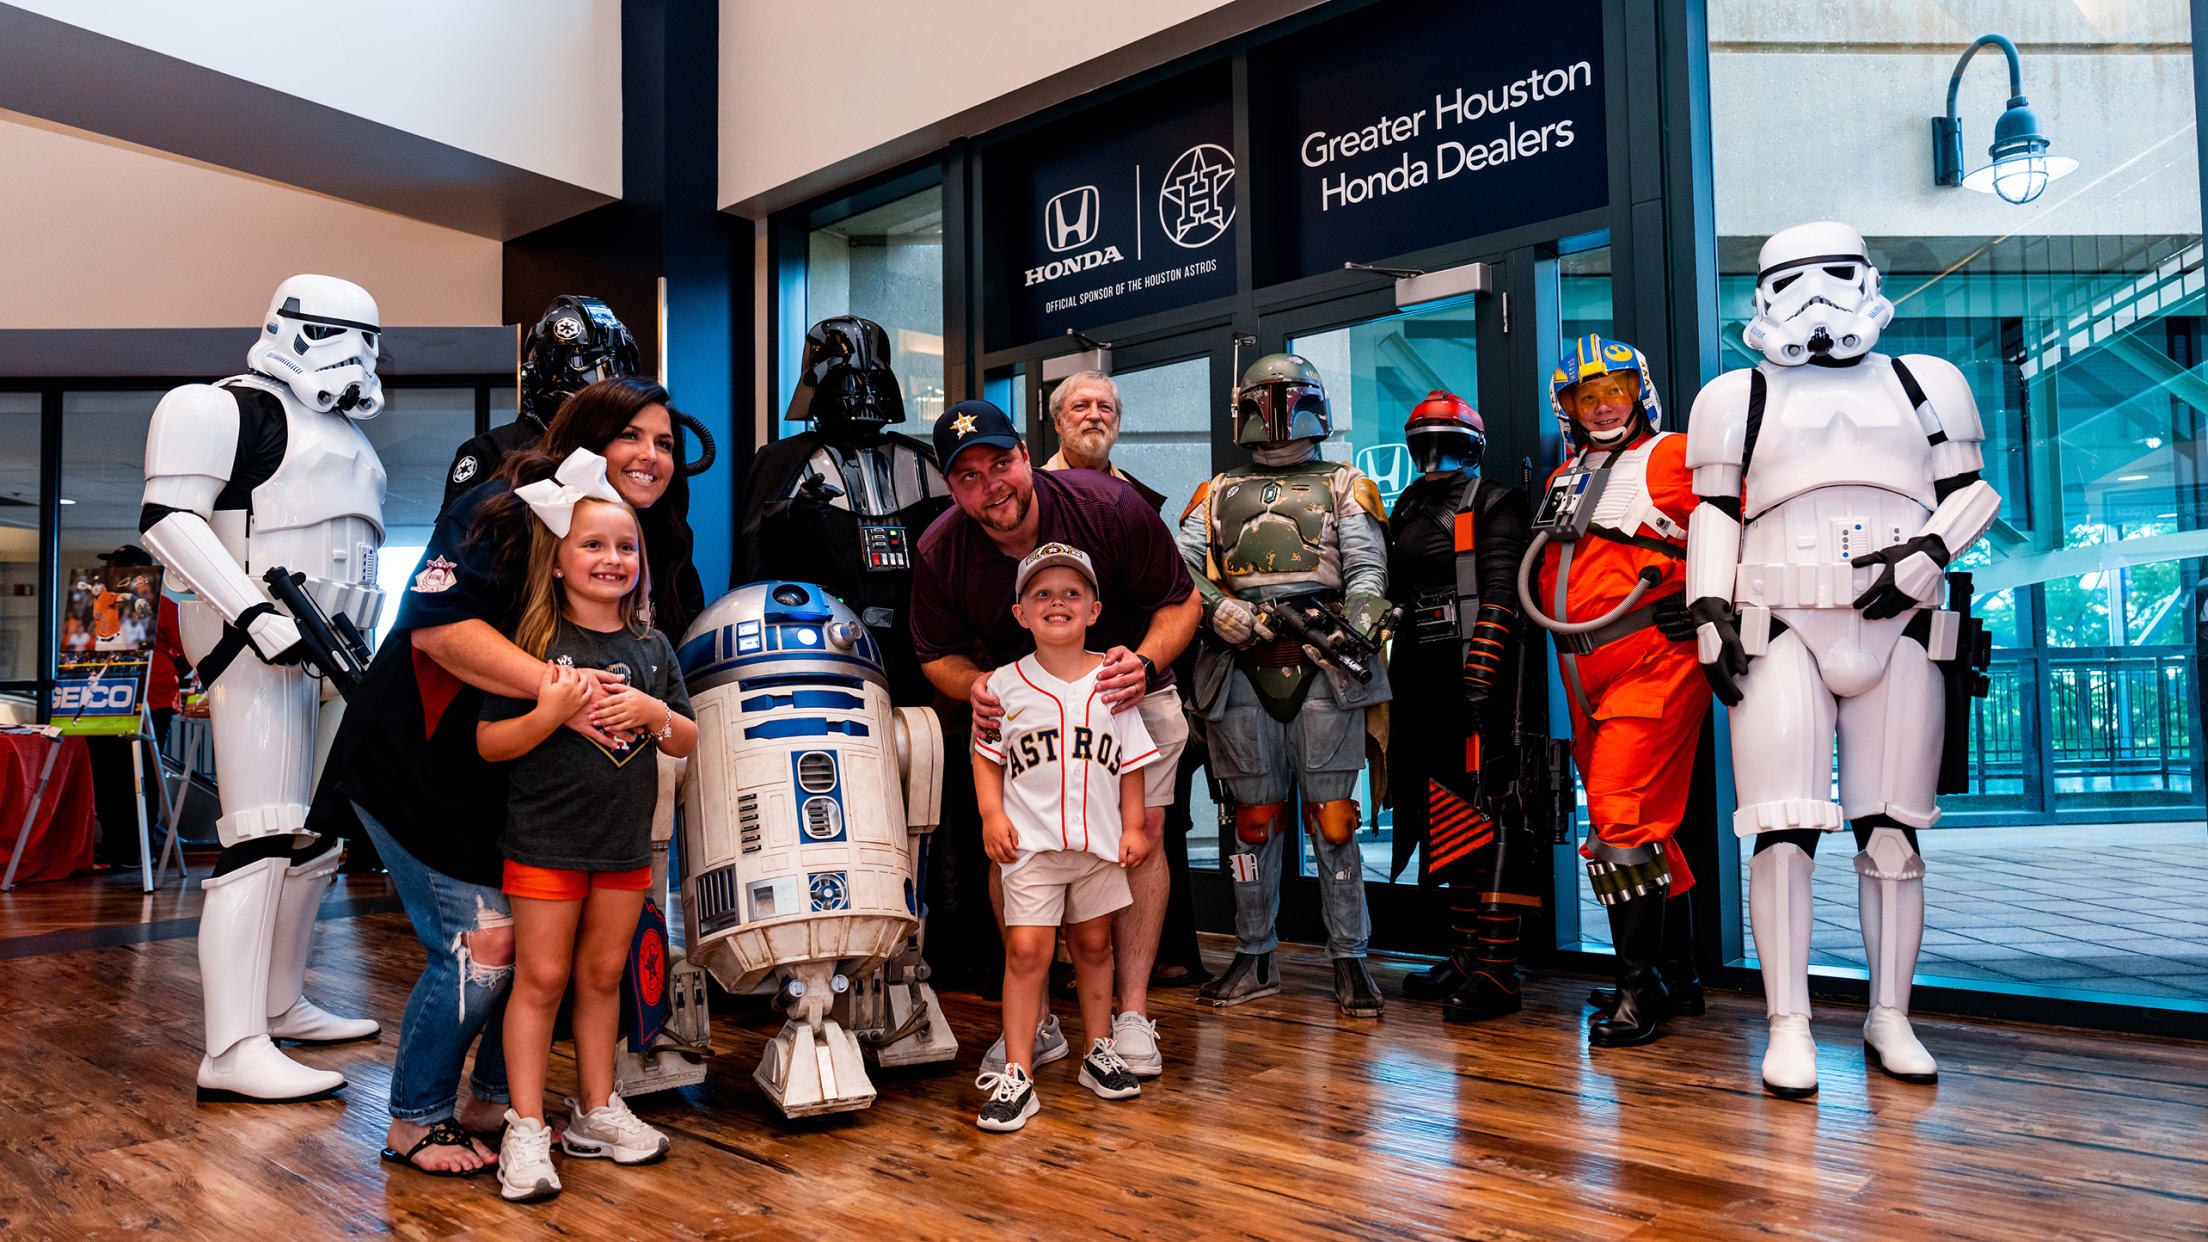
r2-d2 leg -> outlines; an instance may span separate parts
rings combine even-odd
[[[711,1053],[711,1035],[705,970],[687,960],[683,948],[668,944],[666,985],[669,1010],[665,1024],[648,1049],[632,1050],[621,1044],[616,1060],[615,1087],[626,1098],[702,1083],[706,1075],[706,1059]],[[688,761],[661,754],[656,756],[659,770],[659,798],[652,823],[653,877],[651,894],[665,909],[669,887],[669,858],[682,782],[688,771]]]
[[[924,958],[928,846],[940,816],[942,757],[941,724],[930,708],[898,708],[897,715],[902,793],[910,835],[908,905],[919,923],[894,955],[851,991],[849,1005],[850,1024],[883,1067],[945,1062],[956,1057],[957,1044],[929,980],[931,972]]]
[[[312,788],[319,685],[295,668],[264,665],[247,654],[232,662],[210,689],[209,697],[224,813],[217,823],[224,856],[207,882],[199,945],[207,1046],[197,1077],[202,1098],[297,1099],[324,1094],[344,1086],[343,1075],[298,1065],[275,1048],[273,1038],[325,1042],[373,1036],[379,1029],[373,1021],[342,1019],[321,1010],[302,996],[303,977],[318,908],[342,851],[336,847],[312,856],[303,849],[312,838],[301,833]],[[203,658],[220,637],[221,621],[210,607],[193,602],[180,617],[188,652]]]
[[[851,991],[850,1021],[878,1065],[889,1067],[932,1063],[954,1059],[959,1049],[930,982],[931,969],[924,959],[925,917],[893,957]],[[912,847],[915,905],[925,891],[928,835],[915,834]]]

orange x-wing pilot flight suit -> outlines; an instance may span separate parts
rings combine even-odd
[[[1698,739],[1711,697],[1691,641],[1674,641],[1652,626],[1607,643],[1585,656],[1560,650],[1559,664],[1571,713],[1574,758],[1586,791],[1590,817],[1598,840],[1619,846],[1658,845],[1663,851],[1671,873],[1669,893],[1683,894],[1694,882],[1674,838],[1683,817]],[[1645,568],[1654,567],[1663,575],[1639,600],[1642,607],[1677,596],[1683,589],[1684,527],[1697,501],[1684,460],[1685,435],[1645,433],[1629,442],[1615,467],[1606,499],[1629,481],[1635,458],[1641,463],[1647,501],[1672,529],[1643,520],[1626,532],[1638,542],[1622,542],[1592,532],[1574,547],[1563,620],[1600,617],[1626,597]],[[1538,599],[1552,617],[1561,548],[1551,547],[1538,568]],[[1574,663],[1584,699],[1572,689]]]

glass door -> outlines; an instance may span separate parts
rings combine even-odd
[[[1224,410],[1231,347],[1224,329],[1182,335],[1113,351],[1109,389],[1118,404],[1118,436],[1109,453],[1109,466],[1161,498],[1160,517],[1169,527],[1176,528],[1196,489],[1218,470],[1215,445],[1224,439],[1216,412]],[[1015,399],[1011,412],[1024,431],[1037,464],[1053,462],[1064,449],[1060,426],[1075,427],[1063,399],[1081,395],[1084,405],[1101,387],[1075,377],[1044,383],[1037,364],[1028,364],[1009,387]],[[1201,742],[1191,737],[1192,756],[1182,762],[1181,791],[1171,814],[1187,816],[1180,829],[1187,834],[1192,868],[1215,870],[1220,865],[1216,831],[1217,807],[1200,764]],[[1191,678],[1191,656],[1184,656],[1175,669],[1184,686]]]
[[[1489,437],[1486,467],[1516,485],[1519,459],[1537,452],[1539,429],[1531,420],[1532,404],[1514,392],[1505,341],[1505,263],[1490,264],[1491,292],[1403,309],[1396,307],[1391,288],[1263,317],[1256,344],[1245,343],[1239,362],[1245,367],[1261,353],[1284,349],[1308,359],[1327,385],[1334,434],[1321,447],[1327,459],[1350,463],[1372,479],[1389,509],[1416,475],[1402,429],[1411,409],[1435,389],[1455,393],[1481,410]],[[1359,835],[1366,883],[1416,889],[1418,866],[1416,854],[1393,881],[1394,811],[1374,803],[1369,770],[1361,777],[1357,796],[1365,816]],[[1385,900],[1373,894],[1374,947],[1430,952],[1439,902]],[[1283,887],[1281,926],[1284,938],[1309,939],[1321,934],[1311,848],[1299,832],[1294,881]],[[1417,727],[1397,717],[1390,727]]]

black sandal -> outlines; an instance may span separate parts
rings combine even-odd
[[[414,1157],[426,1148],[433,1146],[452,1146],[473,1152],[474,1139],[454,1118],[448,1117],[434,1124],[414,1146],[403,1154],[388,1146],[382,1149],[381,1160],[402,1165],[424,1175],[449,1178],[468,1178],[488,1172],[495,1168],[495,1162],[472,1169],[428,1169],[415,1162]]]

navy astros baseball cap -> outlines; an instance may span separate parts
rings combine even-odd
[[[947,474],[956,455],[969,447],[982,446],[1009,449],[1021,443],[1016,429],[1007,415],[989,401],[976,399],[959,402],[937,418],[933,427],[933,440],[938,468]]]

